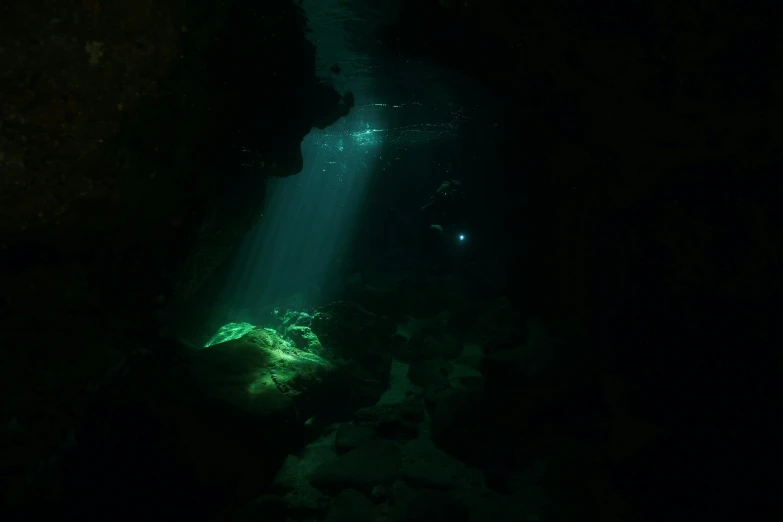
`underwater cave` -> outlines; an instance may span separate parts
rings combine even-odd
[[[523,522],[709,520],[772,513],[781,375],[779,297],[781,292],[780,137],[774,133],[775,39],[771,13],[729,0],[686,8],[682,2],[538,0],[131,0],[68,2],[0,2],[0,470],[2,521],[116,520],[307,522]]]

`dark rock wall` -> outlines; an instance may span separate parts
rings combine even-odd
[[[601,386],[609,403],[622,403],[625,414],[663,427],[666,435],[637,455],[600,460],[601,449],[614,447],[601,429],[589,428],[581,440],[592,440],[592,456],[572,466],[571,492],[585,492],[584,483],[611,483],[637,512],[611,515],[638,520],[657,519],[670,509],[699,515],[739,512],[743,495],[763,501],[766,475],[749,471],[752,459],[764,460],[773,425],[769,412],[777,410],[781,336],[775,312],[781,289],[781,235],[779,157],[780,133],[775,131],[780,75],[766,65],[781,55],[769,12],[732,1],[704,3],[616,1],[597,5],[581,2],[431,1],[408,1],[398,24],[388,29],[383,41],[398,53],[437,61],[474,74],[507,98],[509,111],[504,126],[509,211],[507,233],[523,246],[510,269],[516,275],[508,292],[532,313],[561,321],[583,337],[574,350],[560,352],[560,362],[581,365],[569,386],[589,398]],[[737,447],[754,455],[743,462],[726,454]],[[719,481],[728,474],[753,478],[748,481]],[[602,504],[598,494],[582,506]],[[580,406],[580,416],[597,418]],[[522,409],[513,399],[508,411]]]
[[[12,496],[27,467],[55,447],[76,421],[73,406],[121,360],[157,346],[157,313],[165,303],[186,301],[221,261],[232,242],[262,216],[265,178],[295,174],[302,168],[300,141],[312,127],[329,125],[350,109],[333,89],[314,76],[315,49],[305,37],[305,17],[290,0],[207,2],[162,1],[68,2],[36,0],[1,3],[0,8],[0,372],[3,424],[14,418],[27,434],[10,449],[14,461],[3,469],[4,489]]]
[[[558,286],[537,289],[538,306],[574,311],[586,309],[585,303],[596,296],[588,292],[598,268],[603,272],[601,284],[623,285],[623,276],[640,257],[674,255],[671,284],[724,287],[729,281],[715,273],[700,282],[684,271],[686,253],[675,246],[668,229],[688,230],[686,220],[696,227],[714,228],[720,241],[726,233],[756,238],[729,269],[734,279],[751,271],[752,262],[768,254],[760,243],[778,240],[770,233],[775,197],[780,194],[779,178],[769,175],[776,163],[770,153],[780,136],[772,131],[774,88],[780,78],[762,66],[763,58],[779,51],[763,12],[737,8],[731,1],[696,9],[678,7],[680,3],[610,2],[613,8],[604,14],[592,13],[583,3],[565,0],[557,2],[438,2],[408,2],[399,24],[388,29],[383,39],[395,52],[437,60],[480,77],[507,100],[509,111],[504,125],[507,173],[516,190],[510,191],[510,201],[526,203],[536,220],[508,219],[541,245],[535,270],[557,269]],[[616,245],[629,246],[635,243],[620,230],[639,232],[633,259],[619,259],[609,267],[603,254]],[[658,238],[647,237],[655,233],[638,227],[643,222],[660,232]],[[752,289],[737,282],[732,293]],[[552,277],[538,278],[544,286],[552,284]],[[689,204],[702,197],[699,209]]]

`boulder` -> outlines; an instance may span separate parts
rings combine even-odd
[[[329,497],[310,484],[310,478],[315,470],[325,463],[337,460],[337,455],[333,449],[330,436],[315,441],[307,446],[300,456],[294,455],[288,455],[279,469],[272,485],[272,490],[281,495],[287,512],[294,516],[316,516],[320,517],[325,514],[329,504]]]
[[[289,309],[283,314],[282,323],[283,330],[286,330],[291,327],[296,326],[310,326],[313,316],[302,310]],[[277,315],[279,316],[279,311]]]
[[[400,474],[407,484],[413,487],[418,488],[443,490],[448,489],[456,489],[468,484],[469,480],[465,465],[461,462],[437,447],[431,441],[424,439],[415,439],[403,445],[403,465]]]
[[[420,399],[411,398],[398,403],[380,404],[369,407],[361,408],[355,412],[355,422],[360,425],[372,426],[379,436],[399,440],[409,440],[417,437],[421,430],[426,414],[424,407]]]
[[[259,497],[245,506],[235,511],[229,518],[230,522],[255,522],[262,519],[266,522],[285,522],[288,511],[287,507],[282,498],[276,495],[267,494]]]
[[[448,330],[443,322],[438,319],[429,323],[411,336],[404,350],[397,356],[407,362],[435,359],[454,359],[462,353],[462,339],[452,332]]]
[[[307,485],[290,492],[284,496],[282,500],[286,506],[288,512],[292,515],[299,517],[321,517],[327,511],[329,504],[329,497],[314,487]]]
[[[367,441],[371,440],[375,436],[375,432],[373,428],[365,425],[361,426],[348,423],[341,423],[335,435],[335,449],[339,455],[354,449]]]
[[[292,421],[301,426],[316,413],[325,418],[344,416],[346,412],[376,402],[381,392],[378,382],[367,378],[367,373],[353,362],[322,357],[311,344],[302,350],[272,329],[254,328],[238,338],[194,351],[190,357],[190,371],[194,384],[203,396],[252,415],[269,404],[285,403],[295,413]],[[310,339],[313,344],[318,345],[317,339]]]
[[[334,500],[330,508],[326,517],[326,522],[374,522],[378,513],[378,509],[366,495],[359,491],[352,489],[345,489]]]
[[[387,288],[365,284],[357,283],[348,286],[345,293],[345,299],[356,303],[371,312],[385,316],[394,318],[398,318],[401,314],[402,309],[400,299],[398,294],[394,288]]]
[[[356,489],[370,495],[375,487],[379,485],[391,485],[398,477],[402,462],[400,446],[392,441],[378,439],[367,442],[359,447],[340,456],[337,460],[324,463],[314,472],[310,480],[311,484],[321,490],[332,493],[339,492],[349,488]]]
[[[205,396],[252,415],[264,409],[268,404],[287,403],[293,408],[309,410],[308,403],[317,401],[317,395],[338,378],[338,369],[328,361],[317,356],[297,349],[278,336],[273,330],[254,328],[241,337],[196,351],[191,356],[191,374],[194,382]]]
[[[410,382],[417,386],[426,387],[430,386],[449,387],[449,374],[453,366],[441,359],[425,360],[412,362],[409,368],[408,375]]]
[[[311,325],[312,332],[316,334],[324,348],[340,358],[354,361],[367,373],[368,377],[385,385],[388,381],[392,360],[392,339],[396,331],[395,323],[389,319],[372,313],[352,302],[339,301],[320,308],[314,315]]]
[[[389,522],[415,522],[419,521],[436,522],[469,522],[471,517],[467,506],[457,497],[445,492],[425,490],[412,490],[391,508],[388,518]]]
[[[470,464],[480,464],[484,462],[492,448],[485,447],[482,443],[487,434],[487,430],[484,420],[484,411],[485,406],[481,399],[484,395],[466,390],[444,389],[439,391],[435,391],[428,397],[428,401],[431,413],[431,437],[433,442],[450,454]]]
[[[310,327],[306,326],[293,325],[288,327],[285,331],[285,336],[290,339],[296,348],[310,353],[319,354],[323,353],[323,348],[317,336],[311,331]]]

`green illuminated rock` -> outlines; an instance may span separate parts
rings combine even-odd
[[[310,327],[293,325],[287,328],[285,332],[286,336],[291,340],[295,347],[309,353],[318,354],[322,354],[323,348],[317,336],[311,331]]]
[[[193,380],[202,395],[251,416],[269,417],[289,402],[295,413],[295,418],[283,417],[302,426],[308,418],[316,414],[324,416],[337,415],[345,408],[353,409],[375,403],[380,395],[380,385],[354,362],[331,358],[324,354],[317,336],[304,326],[290,326],[284,336],[269,328],[252,328],[236,338],[231,338],[247,327],[235,324],[222,327],[214,339],[229,339],[223,342],[217,342],[192,353],[190,367]]]
[[[239,338],[251,330],[255,328],[251,323],[229,323],[220,328],[218,332],[206,343],[205,347],[207,347]]]

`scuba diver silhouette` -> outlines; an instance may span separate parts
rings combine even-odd
[[[423,221],[422,225],[428,227],[418,235],[422,238],[421,251],[427,258],[426,264],[435,272],[448,271],[453,263],[453,259],[456,254],[455,250],[461,250],[454,244],[464,242],[466,237],[460,230],[463,225],[465,209],[465,197],[460,181],[452,179],[442,182],[429,201],[420,208]]]
[[[447,180],[442,183],[428,201],[421,209],[429,223],[430,228],[443,232],[444,230],[453,228],[461,223],[465,199],[461,183],[457,180]]]

